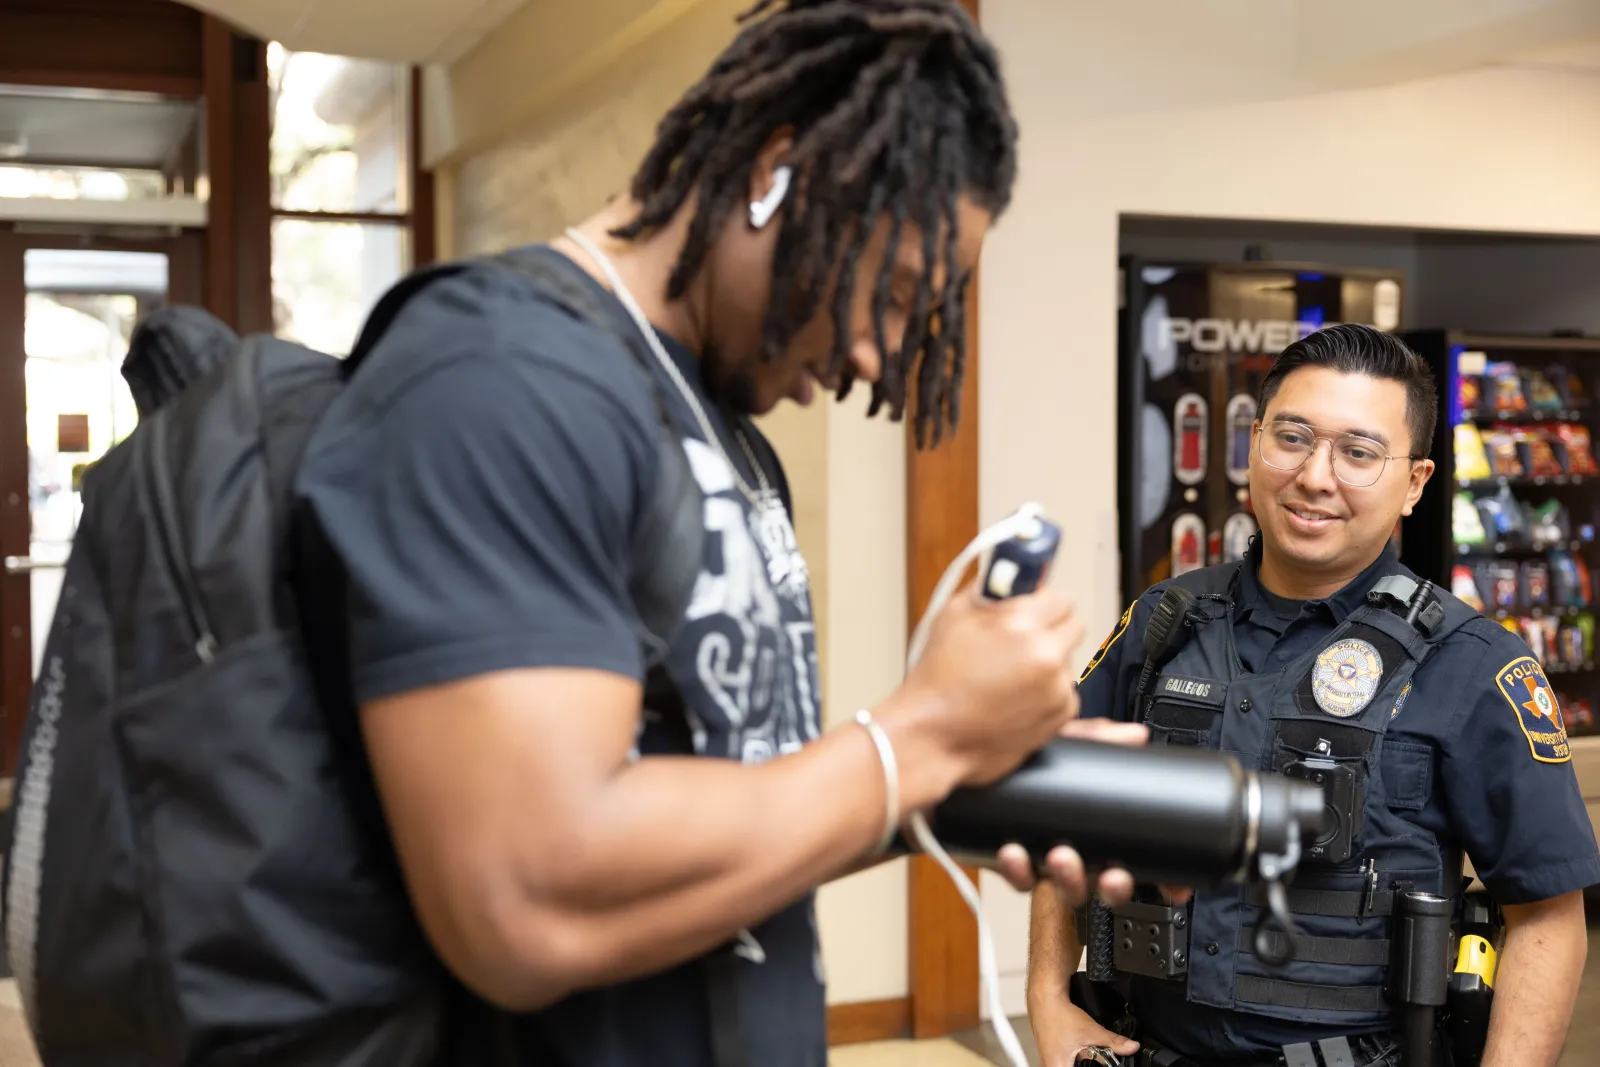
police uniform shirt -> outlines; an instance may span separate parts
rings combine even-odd
[[[1435,834],[1442,848],[1465,850],[1479,878],[1501,905],[1549,900],[1600,882],[1600,851],[1575,776],[1560,714],[1546,715],[1536,703],[1532,654],[1524,641],[1490,620],[1478,617],[1445,638],[1396,700],[1387,739],[1426,747],[1432,754],[1429,800],[1406,817]],[[1367,590],[1381,578],[1399,573],[1413,578],[1390,547],[1354,581],[1323,601],[1292,601],[1274,595],[1259,583],[1260,540],[1231,580],[1234,638],[1242,666],[1251,674],[1272,673],[1319,646],[1345,619],[1364,604]],[[1134,979],[1134,1006],[1147,1035],[1183,1054],[1275,1052],[1282,1045],[1336,1034],[1260,1015],[1191,1005],[1185,999],[1183,982]],[[1079,685],[1082,717],[1135,718],[1132,700],[1143,665],[1141,639],[1165,583],[1153,587],[1132,604],[1087,667]]]
[[[335,401],[308,446],[298,485],[349,581],[347,675],[358,702],[494,671],[546,667],[599,669],[645,680],[628,580],[634,523],[658,472],[659,414],[640,365],[604,327],[575,319],[508,270],[476,264],[414,296]],[[820,734],[821,710],[807,569],[785,516],[761,517],[738,489],[729,462],[752,487],[760,482],[724,415],[702,390],[698,362],[687,348],[665,335],[663,341],[722,442],[714,449],[664,370],[653,365],[704,498],[705,555],[692,603],[667,655],[668,693],[649,690],[637,746],[642,754],[683,753],[755,764],[797,750]],[[475,1046],[504,1032],[489,1007],[458,988],[451,1062],[559,1067],[700,1067],[713,1061],[713,1038],[735,1031],[749,1063],[780,1067],[821,1067],[826,1061],[826,1007],[812,894],[805,894],[738,937],[737,951],[577,994],[513,1022],[508,1055]],[[774,488],[787,500],[787,483],[769,444],[743,419],[741,423]],[[712,1015],[707,972],[731,973],[733,1011]],[[614,296],[595,285],[596,295],[626,318]],[[780,836],[786,827],[776,818],[766,832]]]

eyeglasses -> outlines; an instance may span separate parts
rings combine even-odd
[[[1329,440],[1334,474],[1343,483],[1352,487],[1370,487],[1381,478],[1390,460],[1416,460],[1413,456],[1390,456],[1381,444],[1371,438],[1352,433],[1339,433],[1299,422],[1275,420],[1259,428],[1260,456],[1267,466],[1284,471],[1298,471],[1315,451],[1319,440]]]

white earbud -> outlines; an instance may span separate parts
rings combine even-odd
[[[757,229],[762,229],[769,223],[781,205],[788,192],[792,176],[791,169],[785,165],[774,169],[772,187],[762,200],[752,202],[750,206],[750,224]]]

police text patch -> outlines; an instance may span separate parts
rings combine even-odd
[[[1541,665],[1532,656],[1522,656],[1510,662],[1497,673],[1497,684],[1518,718],[1519,725],[1526,736],[1534,759],[1547,763],[1566,763],[1571,761],[1571,751],[1559,704]]]

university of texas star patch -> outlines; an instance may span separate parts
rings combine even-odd
[[[1498,672],[1497,685],[1518,717],[1519,725],[1527,738],[1534,759],[1546,763],[1565,763],[1571,760],[1571,752],[1560,707],[1541,665],[1532,656],[1522,656],[1512,661]]]

